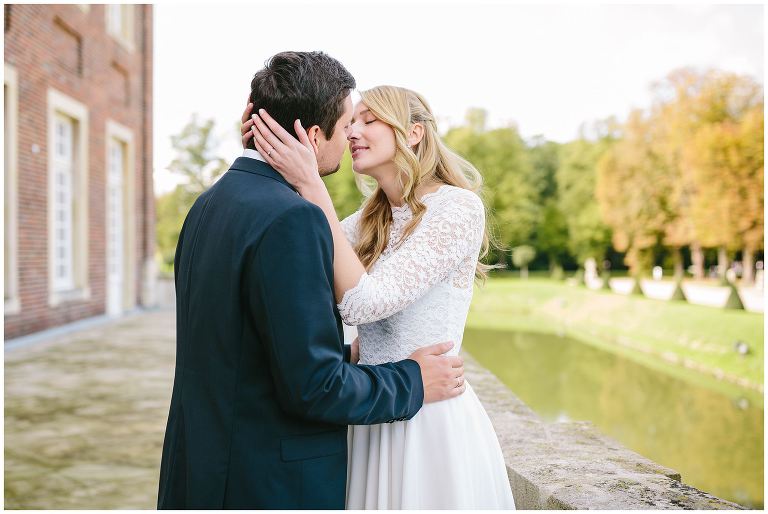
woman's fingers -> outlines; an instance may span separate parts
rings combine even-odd
[[[281,142],[287,146],[290,146],[294,142],[296,142],[296,138],[288,132],[278,123],[263,109],[258,109],[259,116],[266,124],[271,131],[279,138]]]
[[[258,132],[269,145],[279,150],[281,150],[286,147],[283,143],[270,129],[257,114],[252,115],[252,120],[254,121],[254,125]]]
[[[253,103],[249,102],[241,118],[241,123],[246,123],[246,121],[250,119],[250,116],[252,112],[253,107]]]
[[[249,118],[248,120],[241,125],[241,135],[243,135],[251,131],[251,127],[255,124],[253,120]]]
[[[250,130],[243,134],[242,133],[241,139],[243,146],[243,148],[248,148],[248,142],[253,138],[253,134],[251,130]]]
[[[257,150],[267,162],[269,164],[274,168],[276,164],[275,161],[276,156],[274,150],[254,128],[253,132],[254,138],[254,144]]]
[[[301,119],[297,119],[294,123],[294,128],[297,135],[298,135],[299,141],[302,145],[313,151],[314,151],[309,138],[301,123]]]

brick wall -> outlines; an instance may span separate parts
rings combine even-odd
[[[144,272],[154,253],[154,204],[152,186],[152,6],[134,4],[134,47],[131,51],[106,32],[105,5],[91,5],[86,11],[77,5],[24,5],[5,6],[5,63],[14,67],[18,77],[18,261],[20,313],[5,316],[5,338],[8,339],[106,312],[106,121],[110,119],[133,130],[135,174],[136,251],[131,263],[136,281],[136,305],[146,302],[142,297]],[[48,160],[47,93],[50,86],[88,107],[88,284],[91,294],[88,300],[73,300],[52,308],[48,306]]]

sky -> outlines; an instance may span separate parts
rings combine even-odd
[[[270,56],[284,50],[321,50],[340,60],[355,77],[360,90],[383,84],[404,86],[422,93],[431,105],[442,131],[463,123],[467,108],[486,108],[490,127],[515,125],[526,140],[538,135],[561,143],[577,138],[580,125],[613,115],[623,120],[631,109],[647,107],[651,102],[650,85],[678,67],[713,68],[750,75],[763,84],[765,14],[762,5],[550,5],[528,5],[493,2],[356,2],[300,2],[287,0],[252,4],[156,4],[154,12],[154,148],[155,190],[158,195],[173,188],[179,179],[166,170],[174,155],[169,136],[179,133],[195,112],[200,119],[215,119],[219,156],[231,161],[242,152],[237,128],[250,91],[250,80]]]

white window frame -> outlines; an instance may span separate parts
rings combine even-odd
[[[66,301],[81,300],[89,300],[91,294],[88,279],[89,258],[88,253],[88,156],[89,126],[88,109],[84,104],[50,87],[47,94],[48,144],[48,253],[48,302],[50,307],[55,307]],[[54,146],[56,141],[55,122],[57,114],[74,119],[74,164],[72,197],[78,200],[74,203],[72,226],[73,234],[73,261],[74,289],[67,291],[57,291],[55,285],[55,235],[53,231],[55,224],[55,203],[52,196],[55,191]]]
[[[53,286],[56,291],[70,291],[75,289],[75,247],[76,242],[75,231],[76,224],[75,213],[75,203],[77,180],[76,173],[76,159],[77,121],[61,113],[56,113],[54,126],[56,145],[53,150],[54,188],[48,196],[54,206],[54,224],[52,228],[54,236],[53,242],[56,259]],[[61,266],[69,272],[63,276],[59,276]],[[63,233],[63,245],[59,232]],[[61,128],[65,134],[59,134]],[[60,153],[66,149],[64,156]],[[60,139],[63,135],[67,136]]]
[[[136,224],[135,191],[136,175],[134,134],[131,129],[112,120],[107,120],[106,125],[105,150],[106,160],[105,173],[108,175],[111,156],[110,151],[110,144],[113,139],[124,145],[123,182],[123,213],[123,284],[122,306],[124,312],[135,307],[136,289]],[[109,262],[105,261],[105,278],[107,295],[105,295],[105,302],[108,297],[109,277]],[[109,259],[107,250],[109,230],[107,216],[105,216],[105,254]],[[105,193],[105,213],[109,213],[109,195]],[[108,187],[109,177],[105,176],[105,183]]]
[[[136,17],[134,4],[105,4],[105,20],[107,33],[113,37],[129,51],[135,51],[135,21]],[[118,18],[119,27],[114,26],[112,19],[116,14]]]
[[[4,315],[18,314],[21,310],[19,287],[18,246],[18,87],[18,76],[15,68],[4,62],[4,84],[8,109],[5,115],[8,121],[4,137],[8,143],[6,159],[8,164],[4,169],[5,207],[5,213],[7,217],[4,227],[8,227],[8,231],[4,233],[4,240],[8,248],[8,254],[3,256],[9,260],[8,265],[10,269],[10,275],[4,286]]]

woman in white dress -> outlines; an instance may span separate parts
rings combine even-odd
[[[263,157],[307,199],[324,210],[334,237],[334,285],[340,314],[345,323],[359,327],[359,364],[376,364],[403,359],[422,346],[448,340],[457,342],[450,353],[458,354],[476,277],[484,277],[487,267],[477,261],[488,247],[484,205],[477,193],[483,181],[477,169],[442,144],[431,110],[421,95],[401,87],[381,86],[361,93],[362,100],[356,105],[347,132],[355,172],[373,177],[377,184],[359,210],[339,223],[326,187],[319,176],[311,144],[297,119],[296,129],[301,145],[265,112],[253,117],[255,145]],[[425,405],[411,420],[368,426],[350,426],[346,509],[515,509],[501,448],[488,416],[468,381],[464,394],[445,401]]]

